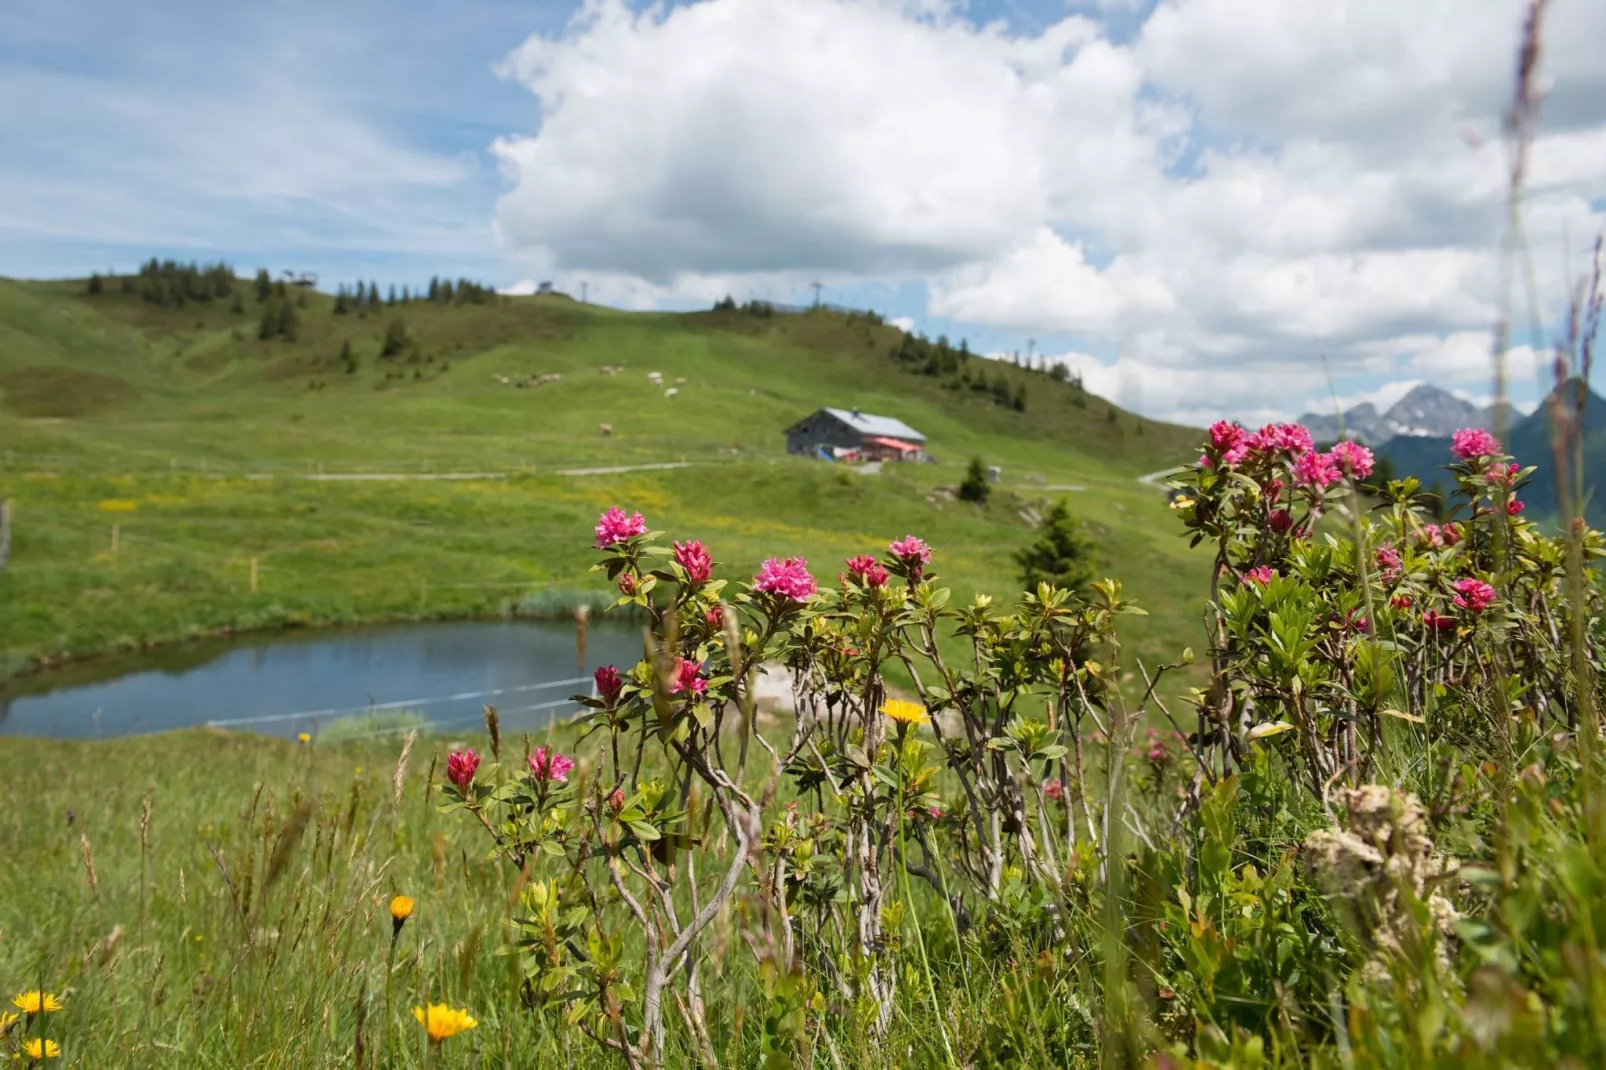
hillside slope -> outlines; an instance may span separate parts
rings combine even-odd
[[[687,315],[619,312],[554,296],[415,303],[340,313],[328,294],[257,295],[244,280],[208,300],[160,306],[114,278],[92,297],[83,283],[0,282],[0,488],[17,512],[13,564],[0,578],[0,646],[13,670],[28,660],[133,645],[226,628],[491,611],[550,588],[599,592],[585,545],[593,512],[616,501],[646,511],[655,526],[709,541],[719,559],[745,570],[769,554],[807,554],[828,578],[844,556],[914,530],[929,536],[955,586],[1006,594],[1015,588],[1010,552],[1031,537],[1023,510],[1063,493],[1096,529],[1110,574],[1120,576],[1157,616],[1134,631],[1141,650],[1169,654],[1189,640],[1205,566],[1181,549],[1161,498],[1133,477],[1185,458],[1198,432],[1141,419],[1043,374],[970,357],[933,376],[898,356],[904,334],[871,318],[829,312],[763,315],[736,309]],[[874,477],[784,455],[784,427],[824,404],[894,415],[924,432],[941,464],[901,466]],[[985,509],[954,502],[944,493],[973,454],[1003,467],[1006,481]],[[498,477],[470,480],[318,481],[301,476],[338,473],[437,474],[452,471]],[[693,467],[572,478],[563,469],[684,462]],[[258,337],[274,302],[293,307],[294,337]],[[250,560],[257,560],[258,590],[249,590]]]

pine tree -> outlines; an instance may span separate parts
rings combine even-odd
[[[970,462],[964,479],[959,486],[957,494],[961,500],[982,504],[988,500],[991,488],[988,482],[986,465],[981,457],[975,456]]]
[[[338,287],[333,310],[336,315],[344,315],[348,313],[348,304],[345,286],[343,284]]]
[[[358,365],[350,340],[345,340],[342,345],[340,357],[347,375],[353,374],[357,371]]]
[[[258,338],[264,340],[272,338],[280,331],[282,318],[281,303],[277,297],[270,292],[263,304],[263,310],[259,325]]]
[[[402,289],[401,302],[405,305],[410,304],[412,299],[409,289],[405,284]]]
[[[387,304],[393,306],[397,303],[397,291],[395,285],[393,284],[389,285]]]
[[[279,303],[278,333],[287,341],[294,341],[297,335],[299,324],[299,317],[294,302],[282,299]]]
[[[88,281],[87,292],[89,296],[99,296],[103,291],[103,281],[99,273],[97,272],[91,275]]]
[[[1034,542],[1013,554],[1026,591],[1034,591],[1041,582],[1080,593],[1085,591],[1093,578],[1096,566],[1096,546],[1079,520],[1071,514],[1064,499],[1060,499],[1049,510]]]
[[[400,353],[407,347],[409,339],[405,323],[401,317],[395,317],[388,325],[382,341],[381,356],[387,358],[392,357]]]
[[[272,283],[267,269],[261,267],[255,276],[254,285],[256,298],[259,303],[265,303],[272,292]]]
[[[244,313],[243,303],[239,293],[236,292],[232,295],[229,309],[230,313],[235,315],[239,315]]]
[[[437,277],[432,276],[429,286],[428,293],[428,301],[433,302],[439,300],[440,292],[440,283]]]
[[[443,303],[450,305],[454,299],[453,285],[450,279],[442,280],[440,291],[440,298]]]

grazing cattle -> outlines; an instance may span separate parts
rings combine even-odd
[[[649,384],[656,386],[661,386],[663,382],[663,378],[661,373],[655,371],[648,374]]]
[[[598,424],[598,433],[604,437],[612,435],[613,431],[611,424],[603,423]]]
[[[672,398],[678,394],[678,388],[672,387],[665,390],[665,398]]]

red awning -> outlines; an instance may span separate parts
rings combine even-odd
[[[876,436],[867,436],[862,440],[866,446],[879,446],[906,452],[919,452],[921,447],[917,445],[891,438]]]

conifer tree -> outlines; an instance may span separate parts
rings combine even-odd
[[[99,296],[103,291],[103,282],[100,274],[97,272],[91,275],[88,281],[87,293],[92,296]]]
[[[1093,579],[1096,566],[1094,544],[1080,521],[1071,514],[1065,499],[1059,499],[1049,510],[1043,521],[1036,541],[1013,554],[1026,591],[1035,591],[1039,583],[1044,582],[1073,591],[1084,592]]]
[[[970,462],[964,479],[958,489],[958,497],[962,500],[982,504],[988,500],[991,489],[987,479],[987,472],[985,464],[981,457],[975,456]]]
[[[272,283],[267,269],[260,268],[255,277],[254,283],[256,298],[259,303],[265,303],[272,292]]]

